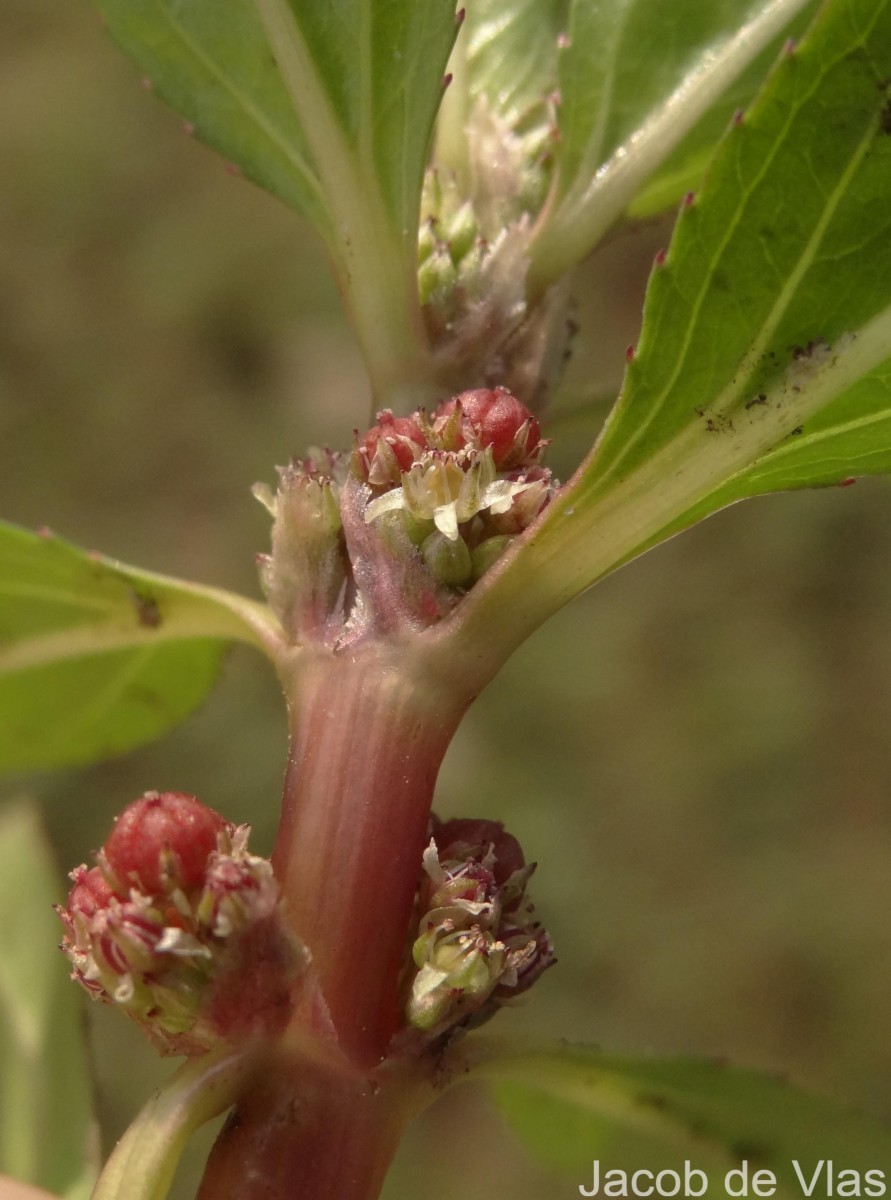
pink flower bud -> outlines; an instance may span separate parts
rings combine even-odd
[[[516,838],[507,832],[501,822],[475,818],[458,818],[443,822],[433,817],[433,834],[442,860],[485,860],[491,858],[491,868],[496,885],[501,886],[515,873],[526,865],[522,849]]]
[[[154,894],[168,891],[177,886],[187,892],[201,886],[209,856],[217,847],[218,835],[231,828],[218,813],[204,805],[194,797],[183,793],[151,791],[129,805],[117,819],[114,827],[103,848],[105,863],[124,891],[133,884],[144,892]]]

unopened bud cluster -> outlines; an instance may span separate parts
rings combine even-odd
[[[524,992],[555,961],[551,940],[536,918],[525,888],[536,865],[526,864],[519,844],[499,823],[485,820],[454,820],[443,823],[434,817],[431,840],[423,858],[423,870],[417,897],[417,934],[412,946],[412,964],[407,984],[406,1017],[411,1026],[433,1035],[486,1020],[499,1008]]]
[[[341,489],[348,470],[348,456],[325,450],[313,450],[306,458],[279,469],[279,486],[276,492],[261,484],[255,485],[254,494],[273,516],[272,554],[259,556],[261,582],[270,604],[291,639],[298,642],[309,636],[319,641],[336,640],[345,617],[348,570],[340,510]]]
[[[546,393],[562,362],[567,330],[562,305],[528,303],[526,282],[531,234],[549,188],[556,128],[553,98],[543,96],[532,112],[511,117],[497,111],[479,95],[467,115],[465,128],[467,168],[460,178],[444,167],[432,167],[425,175],[418,240],[418,288],[425,324],[441,378],[504,381],[520,398],[531,402]]]
[[[468,153],[472,166],[472,182],[469,192],[462,191],[454,174],[437,166],[426,172],[422,196],[419,235],[419,291],[422,304],[436,306],[441,314],[456,319],[469,302],[483,300],[486,284],[503,272],[493,268],[513,237],[514,227],[524,228],[539,210],[547,194],[555,129],[552,112],[542,105],[542,120],[521,133],[481,100],[474,107],[468,125]]]
[[[236,827],[188,794],[149,792],[123,810],[92,868],[83,865],[72,871],[73,888],[59,914],[65,929],[62,947],[72,963],[72,976],[95,998],[118,1004],[143,1027],[162,1052],[195,1054],[229,1038],[248,1036],[279,1020],[303,956],[278,920],[278,888],[268,861],[247,852],[248,826]],[[260,960],[275,962],[274,978],[268,973],[260,992],[250,975]]]
[[[444,402],[428,417],[422,410],[402,419],[385,410],[378,415],[378,423],[358,441],[353,457],[353,471],[372,493],[363,517],[370,524],[390,514],[398,514],[410,539],[437,580],[453,588],[465,588],[477,580],[495,562],[512,538],[528,527],[552,497],[555,485],[550,472],[539,464],[544,445],[536,418],[505,388],[470,390]]]

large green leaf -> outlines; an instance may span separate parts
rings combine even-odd
[[[646,0],[619,0],[606,4],[573,0],[568,38],[559,63],[559,159],[554,194],[533,248],[532,278],[548,283],[588,253],[646,183],[653,181],[659,201],[671,203],[703,163],[703,151],[712,144],[735,106],[752,95],[791,20],[812,0],[715,0],[707,4],[692,0],[661,4]],[[652,179],[682,142],[684,155],[671,161],[671,175]],[[691,143],[686,136],[696,128],[698,135]]]
[[[4,915],[0,928],[0,1171],[73,1200],[87,1200],[96,1173],[98,1144],[92,1113],[92,1099],[82,1026],[81,991],[70,983],[63,958],[57,949],[61,929],[51,907],[57,898],[57,878],[33,808],[23,803],[0,810],[0,910]]]
[[[614,1057],[590,1049],[562,1047],[489,1060],[481,1070],[495,1082],[494,1097],[516,1131],[531,1148],[553,1164],[573,1172],[580,1186],[593,1191],[593,1160],[600,1162],[601,1194],[619,1194],[605,1190],[606,1170],[682,1170],[684,1160],[703,1172],[709,1195],[725,1195],[725,1173],[746,1169],[751,1196],[755,1171],[773,1172],[777,1196],[801,1197],[817,1176],[811,1195],[883,1194],[862,1189],[887,1181],[891,1172],[891,1130],[826,1099],[808,1095],[775,1078],[710,1062],[683,1059],[651,1060]],[[690,1195],[702,1191],[703,1178],[691,1177]],[[860,1190],[852,1190],[854,1177],[840,1172],[859,1171]],[[882,1172],[882,1176],[866,1180],[866,1171]],[[653,1182],[641,1177],[639,1187],[644,1188]],[[760,1185],[768,1188],[771,1182],[762,1175]],[[729,1182],[739,1187],[738,1173]]]
[[[393,392],[416,386],[424,356],[415,281],[420,190],[432,127],[443,89],[443,72],[456,33],[455,0],[427,0],[422,4],[406,4],[399,0],[228,0],[224,6],[214,0],[95,0],[113,36],[136,59],[157,91],[185,116],[194,130],[252,178],[309,217],[325,239],[360,338],[380,401],[393,402]]]
[[[507,555],[465,601],[455,618],[464,625],[468,669],[487,672],[547,614],[611,569],[728,502],[775,487],[834,484],[858,473],[891,469],[891,204],[891,137],[888,133],[891,71],[891,0],[832,0],[794,54],[786,55],[745,118],[728,131],[700,195],[682,211],[668,254],[657,262],[650,282],[641,337],[621,394],[595,450],[528,540]]]
[[[760,394],[805,385],[831,346],[837,349],[891,304],[891,141],[885,129],[891,54],[891,8],[886,0],[835,0],[799,51],[787,57],[756,105],[726,139],[699,200],[681,213],[665,264],[654,272],[647,299],[643,332],[621,398],[586,478],[589,486],[602,486],[609,478],[627,474],[691,426],[713,419],[726,426],[736,415],[762,425]]]
[[[126,750],[162,734],[194,708],[212,685],[226,642],[240,639],[272,653],[275,645],[275,622],[264,606],[218,589],[202,588],[124,566],[98,555],[84,553],[65,541],[0,523],[0,769],[22,769],[85,762]]]

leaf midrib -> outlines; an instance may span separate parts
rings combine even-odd
[[[790,111],[784,124],[782,137],[777,139],[750,185],[745,191],[735,214],[710,261],[701,283],[672,373],[656,399],[606,467],[598,473],[598,484],[602,485],[614,476],[631,451],[644,437],[664,408],[684,370],[691,343],[702,326],[701,315],[714,276],[726,249],[739,227],[749,201],[777,156],[786,149],[788,133],[801,108],[820,88],[827,74],[840,61],[865,44],[866,36],[861,34],[860,40],[846,50],[844,55],[830,61],[810,88]],[[704,406],[706,412],[726,412],[733,408],[747,392],[759,360],[767,349],[806,272],[814,261],[825,233],[859,166],[876,136],[876,119],[872,115],[866,132],[854,149],[844,172],[828,196],[822,212],[795,265],[747,352],[748,372],[739,371],[733,381]]]

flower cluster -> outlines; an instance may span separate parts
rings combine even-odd
[[[61,946],[73,966],[72,976],[95,998],[117,1003],[143,1027],[163,1052],[193,1054],[209,1048],[221,1040],[243,1038],[277,1025],[288,1012],[291,987],[302,967],[304,955],[278,919],[278,889],[269,862],[247,852],[248,826],[235,827],[191,796],[170,792],[149,792],[124,809],[92,868],[82,865],[72,872],[73,885],[65,906],[58,909],[65,931]],[[275,970],[258,973],[265,977],[258,991],[257,968],[272,962]]]
[[[253,493],[273,516],[271,554],[258,556],[262,587],[288,638],[296,643],[308,638],[318,641],[336,641],[343,623],[349,572],[341,523],[340,498],[348,467],[345,456],[325,450],[310,450],[306,459],[294,461],[279,470],[279,488],[274,492],[266,485],[256,484]]]
[[[555,961],[552,944],[544,928],[534,919],[534,909],[526,895],[526,886],[536,864],[526,864],[519,843],[496,821],[466,819],[441,822],[434,816],[431,841],[425,853],[417,900],[417,934],[412,947],[412,968],[407,987],[406,1013],[409,1024],[433,1036],[455,1027],[482,1023],[503,1005],[527,990],[543,971]]]
[[[503,382],[525,402],[543,402],[563,366],[571,328],[564,289],[554,289],[530,304],[526,282],[535,222],[549,191],[557,133],[554,97],[542,95],[537,102],[502,113],[478,96],[462,119],[467,170],[459,177],[442,165],[430,168],[424,178],[418,246],[418,287],[424,322],[440,378],[458,382],[468,379]]]
[[[378,414],[378,423],[357,442],[353,457],[353,472],[373,493],[365,510],[365,521],[371,523],[388,514],[399,513],[410,540],[418,547],[425,563],[439,581],[453,587],[469,587],[496,561],[512,538],[529,526],[552,497],[555,485],[550,472],[539,461],[545,445],[536,418],[509,392],[502,388],[469,390],[441,404],[430,417],[422,411],[400,419],[387,410]]]

